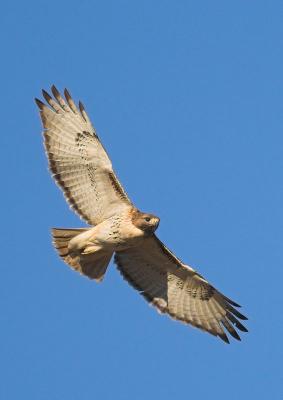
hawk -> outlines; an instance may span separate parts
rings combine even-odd
[[[54,85],[51,87],[53,97],[43,90],[43,96],[47,104],[36,98],[44,130],[43,135],[50,170],[57,184],[62,190],[69,205],[90,227],[75,229],[56,228],[52,230],[53,243],[60,257],[72,268],[82,274],[98,282],[102,281],[113,254],[115,254],[114,261],[125,280],[136,289],[161,313],[168,314],[174,319],[189,324],[220,338],[229,344],[227,333],[239,341],[240,339],[237,329],[243,332],[248,332],[239,320],[248,319],[236,309],[240,306],[213,287],[208,281],[192,268],[181,261],[159,240],[155,233],[159,223],[159,218],[152,214],[142,212],[135,207],[121,185],[114,171],[110,160],[81,102],[78,109],[69,93],[65,88],[64,99]]]

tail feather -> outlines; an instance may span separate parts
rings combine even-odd
[[[60,257],[71,267],[75,270],[86,276],[99,282],[102,281],[112,256],[112,252],[106,252],[102,250],[97,251],[93,253],[87,254],[82,254],[79,252],[70,252],[69,247],[69,243],[71,239],[80,234],[88,230],[88,228],[73,229],[69,229],[53,228],[52,230],[53,244],[57,251]]]

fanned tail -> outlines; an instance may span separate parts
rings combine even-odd
[[[103,280],[105,274],[113,253],[106,252],[101,250],[88,254],[82,254],[79,252],[70,252],[69,247],[69,243],[71,239],[80,234],[88,230],[90,228],[71,229],[57,228],[53,228],[52,231],[53,244],[57,251],[59,255],[70,267],[84,275],[99,282]]]

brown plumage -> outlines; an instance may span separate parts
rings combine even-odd
[[[239,305],[220,293],[193,269],[179,260],[157,237],[154,233],[159,223],[159,218],[151,214],[141,212],[132,204],[113,170],[111,162],[97,135],[81,102],[77,108],[69,92],[65,89],[63,98],[56,88],[51,86],[53,97],[43,90],[43,96],[48,105],[36,99],[44,129],[44,142],[51,172],[56,182],[63,192],[66,199],[74,211],[92,227],[77,229],[52,229],[53,243],[60,257],[75,270],[86,276],[99,282],[102,280],[112,256],[115,252],[115,262],[122,276],[162,313],[168,314],[175,319],[192,325],[219,337],[226,342],[229,342],[226,332],[236,339],[241,340],[236,329],[244,332],[248,331],[239,320],[247,319],[236,309]]]

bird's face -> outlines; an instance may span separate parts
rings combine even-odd
[[[148,234],[155,232],[155,231],[158,227],[160,220],[159,218],[152,214],[144,213],[137,211],[134,216],[132,220],[132,221],[135,226],[143,231]]]

